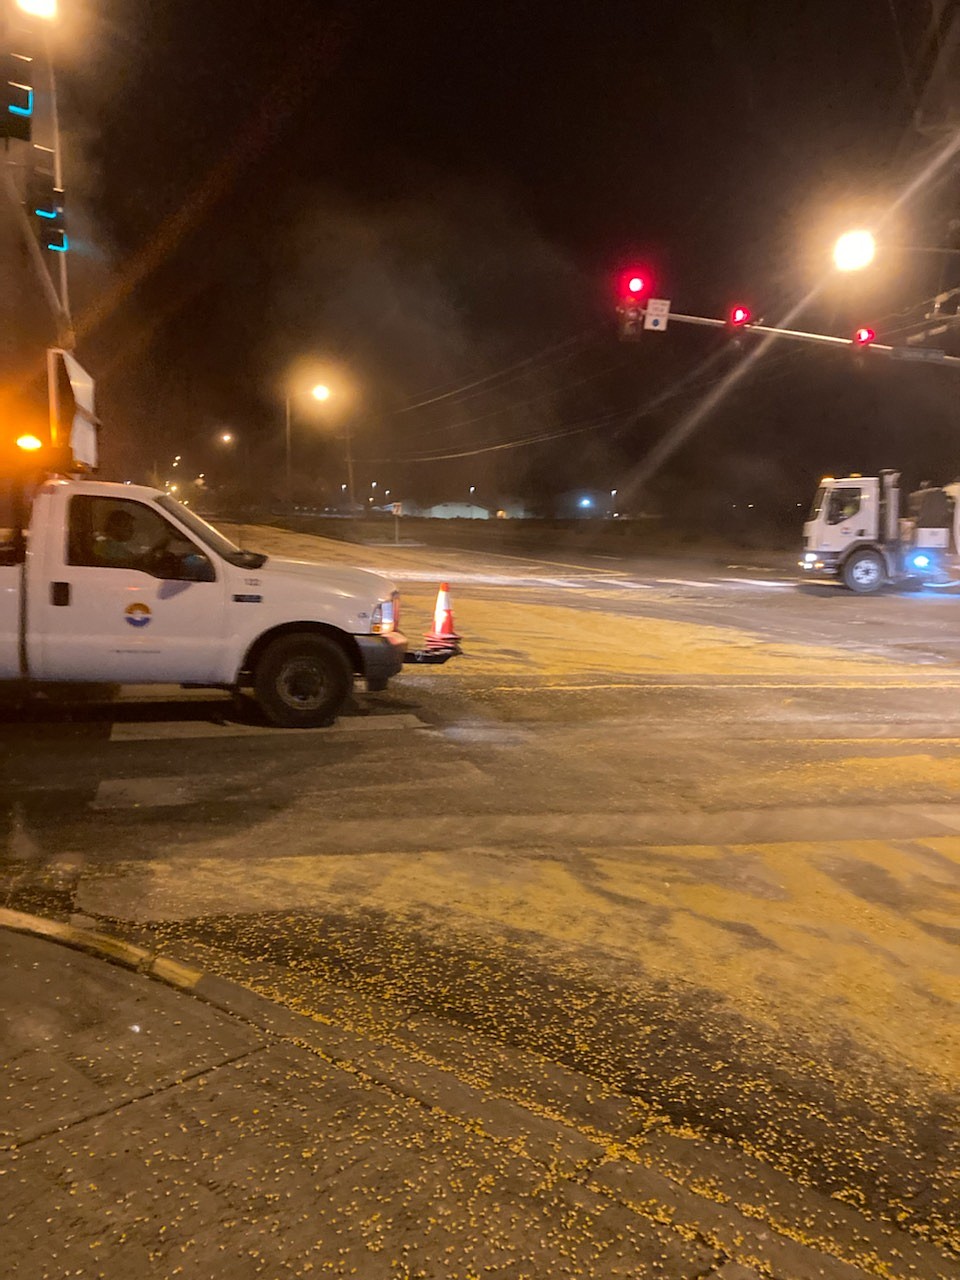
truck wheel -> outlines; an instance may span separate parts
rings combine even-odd
[[[316,727],[330,722],[343,706],[352,688],[353,674],[345,654],[335,642],[318,635],[287,635],[272,642],[259,660],[254,677],[254,694],[257,702],[268,719],[278,727],[299,728]]]
[[[843,565],[843,582],[848,589],[859,594],[866,594],[876,591],[883,585],[886,576],[884,564],[881,558],[876,552],[865,550],[851,555]]]

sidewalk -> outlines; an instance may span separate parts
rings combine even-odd
[[[430,1039],[449,1064],[461,1032],[424,1024],[409,1055],[282,1009],[232,984],[97,935],[0,911],[0,1042],[4,1059],[0,1140],[0,1245],[7,1275],[29,1277],[228,1277],[329,1275],[374,1280],[468,1280],[472,1277],[663,1277],[670,1280],[751,1280],[761,1271],[780,1280],[851,1280],[868,1275],[946,1277],[948,1264],[919,1242],[858,1221],[846,1208],[784,1185],[771,1170],[765,1187],[752,1180],[746,1199],[775,1198],[777,1214],[830,1215],[830,1233],[847,1255],[875,1259],[867,1271],[771,1228],[760,1210],[746,1214],[723,1188],[731,1173],[721,1154],[650,1134],[651,1161],[643,1163],[628,1148],[645,1137],[637,1110],[591,1082],[520,1060],[494,1063],[492,1075],[542,1070],[541,1111],[510,1101],[507,1087],[476,1088],[430,1060]],[[697,1178],[682,1173],[682,1155],[696,1157]]]

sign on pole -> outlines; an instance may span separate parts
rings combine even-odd
[[[644,329],[664,331],[667,327],[670,309],[670,300],[662,299],[649,299],[646,306],[644,321]]]
[[[59,348],[48,348],[47,355],[48,394],[50,422],[50,440],[52,445],[69,447],[74,461],[78,466],[94,469],[98,467],[98,421],[95,410],[95,383],[92,377],[69,352]]]

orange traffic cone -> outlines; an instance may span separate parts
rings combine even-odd
[[[427,648],[452,648],[458,645],[460,637],[455,631],[448,583],[442,582],[439,589],[435,609],[432,631],[425,635]]]

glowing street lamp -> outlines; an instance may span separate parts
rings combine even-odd
[[[292,507],[292,394],[288,392],[285,399],[286,493],[288,507]],[[312,387],[309,394],[318,402],[324,402],[331,398],[331,389],[325,384],[317,384]],[[348,461],[348,472],[350,481],[351,501],[353,496],[352,477],[352,460],[350,456],[348,432],[348,443],[347,447]]]
[[[839,237],[834,246],[833,255],[834,263],[838,270],[848,272],[863,269],[873,261],[876,251],[876,241],[872,233],[864,228],[847,232]]]
[[[16,0],[16,6],[24,13],[29,16],[51,21],[57,19],[57,0]]]
[[[236,439],[234,433],[225,430],[220,433],[218,437],[219,442],[225,445],[231,445]]]

